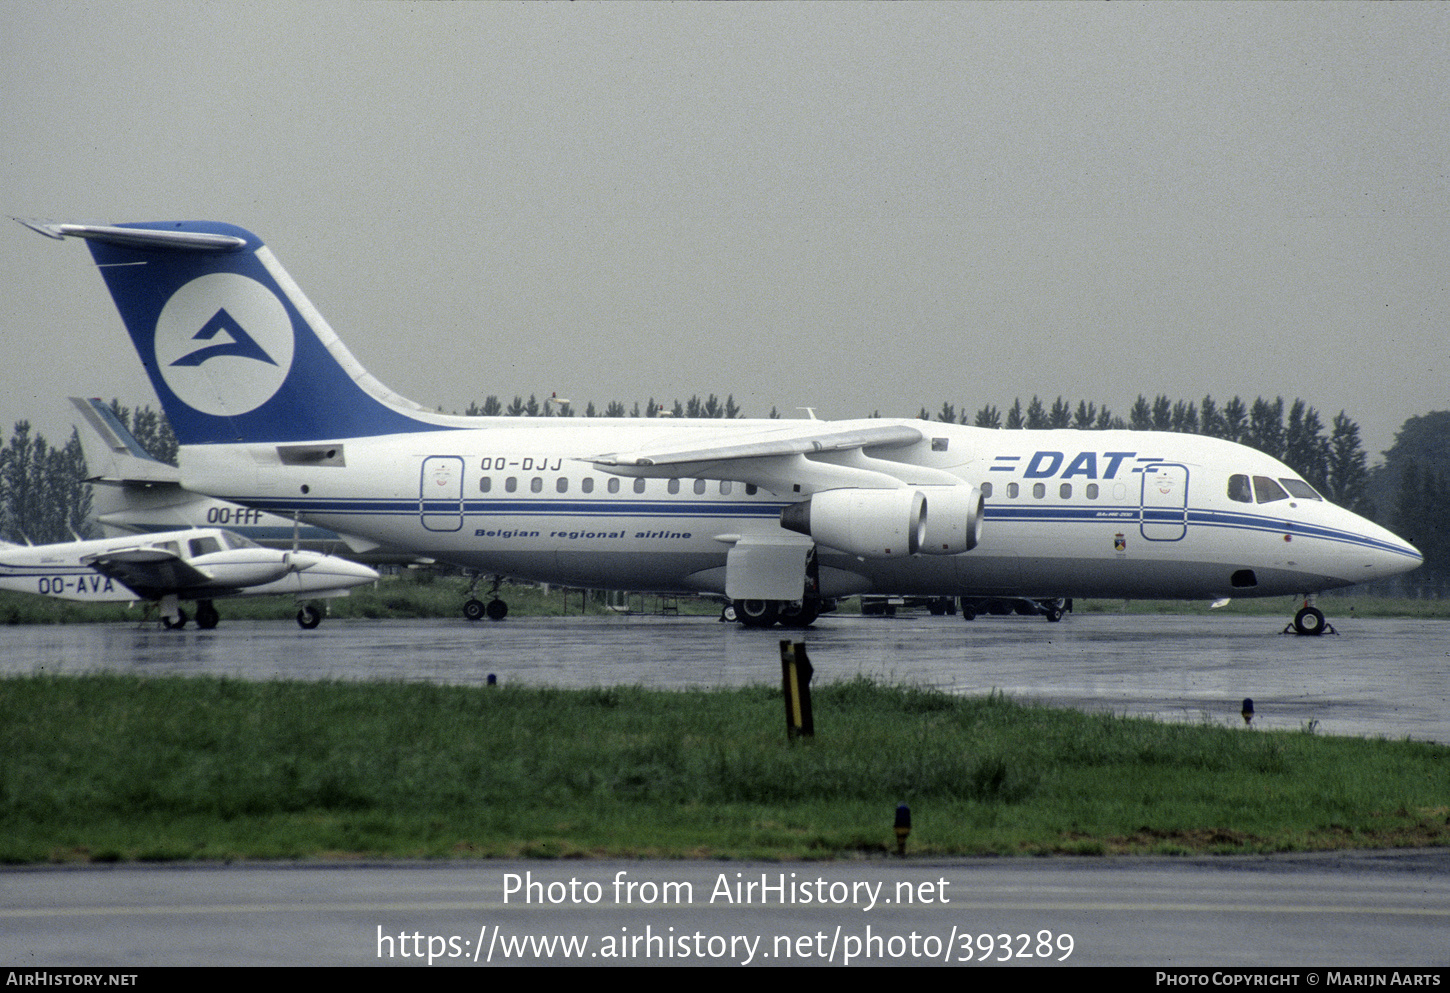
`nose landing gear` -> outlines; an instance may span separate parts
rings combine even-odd
[[[1287,625],[1282,633],[1293,633],[1303,636],[1318,636],[1326,633],[1334,634],[1338,633],[1331,624],[1327,621],[1323,612],[1313,605],[1310,599],[1306,599],[1304,605],[1296,614],[1292,622]]]

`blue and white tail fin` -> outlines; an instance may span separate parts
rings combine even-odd
[[[112,226],[20,221],[50,238],[85,238],[180,444],[330,440],[439,429],[445,426],[417,405],[385,389],[358,363],[257,236],[239,227],[214,222],[174,222]]]

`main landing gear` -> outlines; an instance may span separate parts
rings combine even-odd
[[[497,596],[504,576],[494,576],[490,591],[490,598],[486,603],[473,595],[481,576],[475,573],[469,585],[468,596],[463,608],[464,617],[470,621],[477,621],[486,617],[495,622],[503,620],[508,615],[508,604]]]
[[[1295,615],[1294,620],[1287,625],[1282,633],[1293,633],[1303,636],[1317,636],[1327,633],[1337,635],[1337,631],[1326,619],[1324,613],[1311,603],[1313,598],[1309,598]]]
[[[806,628],[815,621],[824,608],[823,602],[818,598],[807,598],[800,601],[747,600],[735,600],[722,611],[722,619],[734,619],[747,628],[767,628],[776,624],[790,628]]]
[[[1004,617],[1015,613],[1021,616],[1043,616],[1050,622],[1060,622],[1065,613],[1074,609],[1071,598],[1034,599],[1020,598],[999,598],[971,599],[963,596],[960,601],[961,614],[966,621],[974,620],[981,612]]]

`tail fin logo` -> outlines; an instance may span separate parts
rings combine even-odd
[[[291,368],[295,347],[293,326],[287,310],[275,293],[258,281],[236,273],[214,272],[192,279],[175,292],[163,308],[157,321],[154,342],[156,365],[164,382],[180,400],[198,412],[216,416],[238,415],[260,407],[279,391]]]
[[[253,358],[273,365],[277,365],[235,319],[223,307],[197,333],[192,340],[210,340],[223,332],[231,339],[195,351],[173,362],[171,366],[198,366],[210,358],[225,355]]]

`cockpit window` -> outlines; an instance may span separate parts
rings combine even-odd
[[[1248,475],[1236,474],[1231,476],[1228,483],[1227,494],[1229,498],[1235,501],[1249,503],[1254,502]]]
[[[1271,478],[1262,476],[1254,476],[1253,480],[1256,502],[1263,504],[1288,499],[1288,495],[1283,488]]]
[[[190,554],[193,557],[214,553],[221,550],[220,543],[215,537],[206,536],[201,538],[189,539],[188,546]]]
[[[1295,478],[1281,478],[1279,481],[1294,498],[1319,501],[1323,499],[1311,486],[1302,480]]]
[[[252,548],[257,547],[256,543],[245,537],[236,533],[223,531],[221,537],[224,544],[230,549]]]

